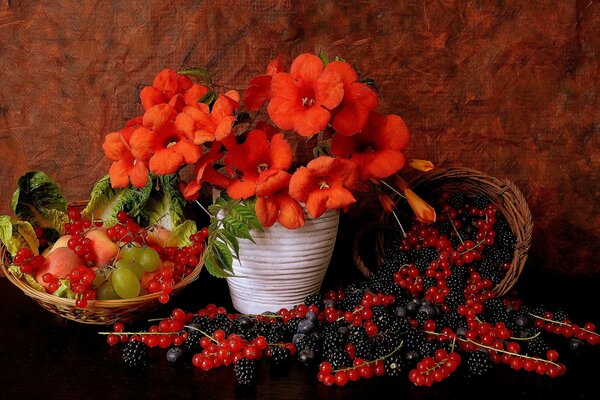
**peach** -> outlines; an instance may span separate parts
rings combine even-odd
[[[59,278],[63,278],[80,265],[81,265],[81,260],[72,250],[67,247],[60,247],[48,255],[43,266],[38,271],[36,275],[36,281],[45,288],[49,287],[47,283],[43,282],[42,276],[46,273],[50,273]]]
[[[147,243],[156,245],[161,247],[165,247],[166,242],[167,242],[171,235],[171,231],[167,229],[158,227],[154,227],[148,231],[146,239]]]
[[[53,252],[59,248],[68,247],[68,242],[71,237],[71,235],[64,235],[59,238],[45,255],[46,257]]]
[[[109,261],[117,256],[119,248],[117,244],[112,241],[106,233],[104,229],[92,229],[84,236],[92,241],[92,250],[96,257],[96,265],[100,267],[107,265]]]

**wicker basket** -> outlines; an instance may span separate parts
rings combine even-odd
[[[494,292],[500,296],[506,294],[516,282],[524,267],[531,241],[533,224],[531,214],[526,201],[520,190],[511,181],[495,178],[475,170],[464,168],[450,168],[446,169],[437,169],[429,173],[424,174],[411,181],[409,186],[418,194],[424,197],[438,195],[447,190],[458,190],[471,194],[485,194],[505,217],[516,238],[516,242],[511,267],[507,272],[503,280],[494,288]],[[387,215],[382,217],[382,222],[363,227],[356,235],[353,251],[353,257],[358,268],[366,277],[370,277],[372,273],[360,257],[359,246],[362,236],[369,230],[378,229],[379,233],[376,239],[376,244],[378,251],[378,262],[381,262],[382,251],[386,246],[385,229],[390,223]]]
[[[131,299],[111,300],[89,300],[86,309],[77,308],[75,304],[76,300],[63,298],[38,291],[8,272],[8,267],[10,263],[10,255],[0,243],[0,270],[8,280],[45,309],[67,319],[86,324],[100,324],[104,325],[111,324],[117,321],[131,321],[141,318],[160,305],[158,300],[160,293],[149,294]],[[192,272],[173,287],[171,296],[176,294],[189,284],[198,278],[204,261],[200,260],[199,264]],[[83,208],[87,202],[78,202],[70,205],[76,208]]]

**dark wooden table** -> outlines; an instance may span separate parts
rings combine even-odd
[[[327,387],[317,381],[316,372],[293,363],[287,368],[274,369],[265,364],[260,367],[256,386],[252,388],[237,387],[232,368],[222,368],[205,373],[187,363],[172,366],[165,359],[166,350],[156,349],[151,351],[151,367],[144,371],[130,371],[120,362],[120,349],[108,347],[98,333],[103,328],[66,321],[44,310],[25,296],[5,279],[0,280],[0,399],[154,399],[183,398],[224,399],[348,399],[352,398],[397,399],[406,398],[431,399],[499,398],[512,399],[578,399],[597,398],[600,357],[600,348],[588,348],[584,354],[574,357],[566,348],[567,340],[558,340],[562,360],[567,364],[568,372],[564,377],[552,379],[521,371],[517,372],[505,366],[498,366],[491,377],[470,382],[460,373],[431,388],[415,388],[406,377],[399,379],[380,378],[352,383],[343,388]],[[519,282],[518,287],[526,299],[551,305],[565,304],[578,322],[592,321],[599,325],[597,294],[599,279],[571,278],[538,271],[531,266]],[[211,277],[203,271],[200,278],[169,304],[154,312],[149,317],[164,317],[175,306],[194,311],[210,302],[230,306],[225,282]],[[329,270],[325,285],[330,287],[339,283],[339,276],[349,277],[355,274],[352,266],[338,263]],[[148,328],[148,323],[126,325],[132,328]]]

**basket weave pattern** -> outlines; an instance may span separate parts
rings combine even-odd
[[[511,267],[507,272],[503,280],[494,288],[494,292],[499,296],[506,294],[515,284],[524,268],[531,242],[533,224],[531,214],[526,201],[520,190],[511,182],[505,179],[494,178],[476,170],[465,168],[449,168],[445,169],[438,169],[420,176],[410,182],[410,186],[419,196],[426,197],[430,195],[439,197],[445,190],[460,191],[473,195],[480,194],[486,195],[504,216],[516,238],[516,242]],[[365,276],[369,277],[371,273],[358,254],[357,245],[362,235],[358,233],[354,249],[354,258],[358,268]],[[382,229],[377,239],[377,246],[381,257],[385,241],[384,232]],[[376,225],[380,228],[392,223],[386,215],[381,224]],[[370,229],[365,226],[363,230]]]
[[[51,294],[38,291],[7,271],[11,263],[10,256],[0,242],[0,271],[5,275],[7,279],[46,310],[61,316],[67,319],[86,324],[100,324],[104,325],[111,324],[117,321],[130,321],[139,319],[160,305],[158,300],[160,293],[149,294],[131,299],[109,300],[89,300],[86,309],[77,308],[75,304],[76,300],[58,297]],[[203,258],[192,272],[173,287],[170,295],[173,296],[179,292],[186,286],[198,278],[203,264]],[[76,208],[82,208],[87,202],[78,202],[70,205]]]

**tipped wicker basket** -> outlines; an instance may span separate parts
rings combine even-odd
[[[4,273],[5,277],[25,294],[47,310],[64,318],[81,323],[107,325],[119,321],[131,321],[141,318],[160,305],[158,300],[160,293],[149,294],[131,299],[111,300],[89,300],[86,309],[78,308],[75,304],[76,300],[58,297],[51,294],[38,291],[8,272],[8,268],[11,263],[9,254],[0,242],[0,271]],[[189,284],[198,278],[204,261],[200,260],[198,266],[187,276],[175,285],[172,289],[171,296],[176,294]],[[77,202],[69,205],[81,210],[88,202]]]
[[[494,289],[495,293],[500,296],[504,295],[513,287],[524,268],[531,242],[533,224],[531,214],[526,201],[520,190],[511,182],[505,179],[494,178],[476,170],[464,168],[448,168],[446,169],[438,169],[420,176],[410,182],[409,186],[419,195],[426,198],[439,195],[446,190],[462,191],[472,195],[481,194],[486,195],[504,216],[516,238],[516,242],[511,267],[507,272],[504,278]],[[372,273],[361,258],[358,249],[361,238],[368,230],[379,229],[380,232],[376,239],[376,244],[378,251],[378,262],[381,263],[381,257],[387,242],[385,236],[386,229],[390,223],[386,214],[380,223],[365,227],[356,235],[353,251],[353,255],[356,265],[363,275],[370,277]]]

